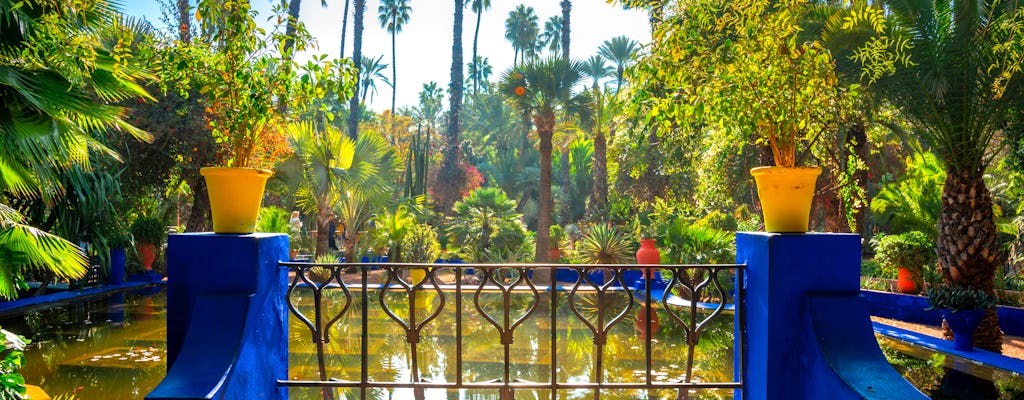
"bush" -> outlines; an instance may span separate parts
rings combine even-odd
[[[289,212],[278,207],[271,206],[259,208],[259,210],[256,228],[256,232],[275,233],[289,233]]]
[[[883,235],[872,240],[876,253],[875,259],[888,277],[895,277],[898,267],[909,268],[912,272],[919,273],[935,259],[935,244],[925,233],[915,231],[892,235]]]
[[[134,238],[136,243],[148,243],[160,246],[166,236],[166,228],[164,223],[160,219],[146,216],[141,216],[130,226],[130,231]]]
[[[404,258],[404,262],[417,263],[431,263],[438,259],[440,255],[440,247],[437,234],[434,228],[429,225],[417,223],[411,226],[405,236],[404,240],[400,243],[401,253]]]
[[[937,309],[948,309],[954,312],[962,310],[974,310],[995,307],[995,301],[994,296],[982,290],[968,287],[956,286],[934,286],[927,289],[927,293],[930,305],[926,310]]]

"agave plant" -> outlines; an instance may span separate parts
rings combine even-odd
[[[621,264],[628,263],[633,260],[632,247],[626,235],[614,228],[603,224],[599,224],[591,227],[577,245],[577,255],[580,260],[589,264]]]

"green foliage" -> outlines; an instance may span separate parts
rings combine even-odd
[[[723,231],[736,232],[738,224],[735,215],[724,213],[714,210],[709,212],[695,224]]]
[[[161,245],[166,236],[166,227],[163,221],[159,218],[144,216],[140,216],[131,224],[130,231],[134,238],[136,243],[147,243],[159,246]]]
[[[256,229],[257,232],[278,233],[290,233],[289,222],[289,212],[279,207],[270,206],[268,207],[261,207],[258,214]]]
[[[564,229],[559,225],[555,224],[550,227],[549,232],[549,238],[551,241],[553,247],[551,248],[556,248],[560,247],[562,242],[566,240],[566,234]]]
[[[405,262],[407,253],[403,252],[402,242],[404,243],[411,228],[416,225],[416,218],[408,209],[405,205],[399,205],[393,212],[387,212],[376,219],[375,230],[384,236],[389,250],[390,258],[397,262]]]
[[[954,312],[962,310],[969,310],[989,308],[995,307],[995,297],[983,290],[966,287],[956,286],[941,285],[929,287],[927,290],[930,305],[926,310],[937,309],[948,309]]]
[[[431,225],[416,223],[409,228],[404,240],[400,243],[401,251],[405,262],[416,263],[431,263],[438,259],[441,253],[436,230]]]
[[[881,266],[888,276],[895,276],[896,270],[900,267],[906,268],[912,271],[920,272],[935,260],[935,242],[925,234],[916,230],[902,234],[886,235],[879,236],[871,240],[876,252],[875,259]]]
[[[918,231],[923,232],[933,239],[937,236],[936,222],[941,211],[941,197],[946,175],[943,166],[936,156],[930,153],[918,153],[906,159],[906,171],[899,180],[885,183],[871,202],[871,208],[875,219],[886,231],[893,232]]]
[[[522,215],[515,212],[516,202],[507,197],[500,188],[478,188],[461,201],[455,203],[453,209],[454,219],[449,231],[452,243],[468,252],[476,260],[483,260],[485,251],[497,256],[517,251],[526,241],[526,230],[521,220]]]
[[[3,358],[0,361],[0,398],[7,399],[22,399],[26,392],[25,381],[23,376],[21,375],[20,370],[24,364],[24,351],[26,347],[30,342],[28,339],[9,331],[0,328],[0,332],[3,336],[4,345],[3,350],[0,354]]]
[[[811,141],[833,124],[832,117],[838,113],[834,108],[841,94],[829,52],[817,41],[803,41],[798,38],[800,31],[799,23],[808,2],[795,0],[779,4],[755,0],[714,0],[710,1],[680,1],[666,4],[665,13],[675,16],[667,19],[654,31],[651,51],[637,63],[634,103],[651,119],[670,130],[681,120],[705,125],[711,134],[721,136],[721,140],[756,138],[757,143],[771,147],[776,166],[792,166],[797,163],[796,152],[801,143]]]
[[[627,237],[617,229],[604,224],[596,224],[587,229],[582,239],[576,245],[576,256],[582,263],[591,264],[623,264],[635,261],[633,247]]]

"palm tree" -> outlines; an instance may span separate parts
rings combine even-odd
[[[617,81],[616,96],[621,89],[623,82],[625,68],[632,60],[639,46],[637,42],[625,36],[618,36],[604,42],[599,49],[599,54],[610,62],[615,65]]]
[[[541,45],[546,47],[554,54],[558,54],[561,48],[563,24],[561,16],[551,16],[544,24],[544,30],[539,37]]]
[[[471,7],[472,11],[477,14],[477,17],[474,34],[473,45],[472,60],[475,60],[470,64],[475,64],[478,59],[478,54],[477,50],[478,46],[478,37],[480,26],[482,12],[491,8],[491,0],[472,0]],[[471,72],[470,78],[473,79],[473,92],[474,96],[478,94],[479,82],[479,75]]]
[[[467,71],[469,75],[467,82],[473,81],[474,91],[473,95],[474,97],[478,95],[477,89],[477,85],[479,82],[483,82],[485,92],[489,86],[488,81],[492,73],[492,67],[489,63],[489,59],[487,58],[476,57],[474,60],[467,64]]]
[[[617,97],[597,87],[596,79],[592,90],[594,97],[595,115],[591,129],[594,143],[593,170],[594,180],[592,200],[588,205],[599,220],[606,217],[608,197],[607,141],[614,132],[615,128],[615,119],[621,115],[622,104]],[[592,57],[591,60],[598,57]]]
[[[515,52],[514,57],[514,66],[519,66],[519,54],[525,55],[527,51],[532,50],[539,31],[538,24],[538,18],[535,13],[533,8],[520,4],[511,12],[506,20],[505,25],[506,31],[505,38],[512,43]]]
[[[382,0],[378,10],[378,20],[382,28],[384,28],[391,34],[392,48],[392,76],[391,85],[393,92],[391,107],[392,114],[396,111],[395,105],[397,92],[397,71],[396,48],[396,36],[402,29],[405,24],[409,22],[411,8],[408,4],[409,0]]]
[[[571,31],[570,27],[571,17],[571,0],[564,0],[560,3],[562,11],[562,20],[561,39],[562,57],[565,59],[569,59],[570,55],[570,35]]]
[[[345,47],[348,17],[349,8],[350,4],[350,0],[344,0],[344,6],[343,13],[342,28],[340,36],[340,48],[339,57],[344,58],[345,56]]]
[[[455,9],[454,13],[452,59],[449,89],[449,114],[445,146],[441,168],[438,175],[439,180],[446,183],[437,191],[438,199],[437,205],[441,211],[447,212],[457,199],[459,192],[465,181],[465,172],[459,166],[461,159],[459,138],[461,134],[461,120],[463,97],[463,56],[462,33],[464,0],[454,0]]]
[[[388,65],[380,63],[384,55],[382,55],[376,59],[370,58],[362,58],[359,73],[359,77],[362,93],[360,101],[365,103],[367,95],[372,91],[369,98],[372,100],[377,91],[375,85],[376,80],[379,79],[389,84],[388,79],[381,73]]]
[[[886,16],[892,25],[890,31],[884,33],[897,43],[907,43],[899,49],[906,61],[896,64],[894,72],[880,77],[871,86],[872,90],[899,107],[905,116],[920,127],[919,134],[944,163],[947,173],[942,195],[942,209],[938,221],[937,251],[940,271],[945,282],[993,292],[995,268],[1001,263],[1002,254],[997,237],[992,198],[984,180],[985,171],[997,153],[993,148],[993,138],[1000,134],[1014,115],[1018,115],[1024,96],[1023,81],[1018,69],[1021,55],[1019,50],[1008,53],[1001,49],[1010,32],[1020,21],[1021,4],[978,1],[945,2],[941,1],[898,2],[885,0]],[[975,333],[975,344],[985,350],[1001,351],[1002,335],[995,310],[990,308]]]
[[[149,77],[131,58],[116,58],[112,45],[107,45],[98,32],[115,31],[129,44],[132,40],[130,32],[117,22],[118,12],[110,2],[100,0],[74,8],[57,3],[33,2],[30,6],[16,7],[7,2],[0,5],[0,46],[4,49],[0,80],[0,219],[0,298],[17,297],[17,287],[24,284],[24,273],[28,271],[46,271],[63,278],[78,278],[85,273],[86,259],[79,248],[66,240],[29,225],[30,221],[8,205],[15,200],[40,198],[49,204],[68,193],[59,175],[73,168],[90,169],[90,156],[96,154],[117,155],[94,135],[108,132],[116,136],[127,134],[140,139],[150,139],[149,135],[125,121],[126,109],[108,104],[138,99],[152,99],[136,81]],[[45,20],[51,25],[73,30],[62,33],[78,38],[73,44],[62,35],[37,35],[36,29]],[[45,57],[56,57],[63,64],[54,67],[54,60]]]
[[[286,25],[286,38],[284,46],[284,50],[281,54],[284,59],[291,59],[295,42],[294,37],[296,33],[299,21],[299,17],[301,6],[301,0],[290,0],[288,4],[288,21]],[[321,7],[327,7],[327,3],[326,0],[321,0]]]
[[[584,67],[582,63],[558,58],[550,58],[530,62],[508,71],[503,75],[499,90],[520,111],[531,118],[539,137],[540,166],[539,205],[535,258],[539,262],[548,262],[549,234],[553,205],[551,192],[552,176],[552,138],[556,122],[556,114],[561,114],[567,119],[591,120],[593,111],[591,94],[586,91],[574,94],[574,89],[585,77]]]
[[[352,61],[354,65],[362,66],[361,56],[362,46],[363,22],[365,11],[365,0],[354,0],[354,29],[353,52]],[[357,80],[352,97],[349,103],[348,134],[351,139],[355,140],[358,136],[358,125],[360,118],[360,103],[359,88],[360,84]]]
[[[585,68],[587,75],[593,79],[592,89],[596,90],[599,88],[599,84],[601,80],[611,75],[613,71],[611,67],[607,65],[604,58],[599,55],[594,55],[585,61]]]

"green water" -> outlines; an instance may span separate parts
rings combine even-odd
[[[165,296],[162,291],[151,295],[130,294],[38,311],[0,322],[3,327],[31,338],[33,345],[26,353],[26,366],[22,369],[28,383],[41,386],[50,396],[74,392],[79,399],[113,400],[142,398],[165,376]],[[381,310],[374,293],[370,305],[369,366],[373,380],[409,382],[410,347],[401,328]],[[502,378],[503,348],[494,327],[479,317],[469,293],[463,299],[463,379],[468,383]],[[513,380],[548,381],[550,372],[550,315],[542,307],[516,330],[510,354]],[[450,293],[444,312],[424,329],[418,349],[421,378],[436,382],[452,382],[456,379],[454,301]],[[559,381],[566,382],[592,382],[595,353],[591,333],[561,298],[558,316]],[[636,324],[637,305],[612,329],[605,350],[604,381],[609,382],[642,382],[645,349]],[[695,352],[694,382],[732,382],[733,354],[732,315],[724,314],[707,327]],[[357,295],[351,308],[333,331],[327,360],[330,378],[357,379],[360,372],[360,303]],[[659,325],[652,348],[654,381],[682,379],[685,375],[686,348],[682,329],[662,310],[657,310]],[[306,327],[292,316],[290,328],[290,379],[318,379],[315,350]],[[449,392],[426,390],[427,398],[497,399],[497,391]],[[604,399],[675,398],[675,392],[651,393],[624,391],[601,391]],[[391,399],[411,398],[411,391],[373,390],[368,398]],[[592,296],[581,295],[577,305],[585,315],[594,318],[595,302]],[[317,389],[292,388],[291,399],[321,398]],[[301,310],[312,313],[311,295],[301,288],[296,292]],[[517,316],[529,306],[527,296],[513,295],[513,316]],[[693,398],[731,398],[731,391],[706,391],[694,394]],[[408,304],[389,294],[389,303],[399,315],[408,312]],[[547,391],[517,391],[518,399],[549,398]],[[564,391],[559,399],[590,398],[588,391]],[[481,297],[488,312],[499,316],[492,294]],[[328,313],[341,305],[338,295],[330,295],[325,303]],[[356,395],[341,390],[342,398]]]
[[[914,346],[902,341],[876,335],[883,352],[889,361],[901,375],[919,389],[933,399],[946,400],[1024,400],[1024,378],[1019,374],[989,367],[955,356],[932,352],[926,349]]]
[[[504,349],[497,329],[481,317],[473,304],[473,293],[463,296],[463,371],[456,370],[456,337],[454,295],[449,293],[443,312],[424,329],[417,347],[420,378],[432,382],[455,382],[458,373],[465,382],[483,382],[503,378]],[[411,347],[402,328],[381,310],[377,294],[370,294],[368,360],[371,380],[410,382]],[[550,313],[544,306],[515,330],[510,351],[511,378],[535,382],[546,382],[550,380],[551,348]],[[594,369],[596,354],[592,333],[571,310],[562,296],[557,313],[559,382],[595,382]],[[604,351],[604,382],[644,382],[644,342],[637,327],[637,314],[640,309],[635,303],[633,309],[611,329]],[[731,382],[733,378],[733,315],[722,314],[709,324],[695,350],[694,382]],[[338,324],[340,328],[331,332],[338,336],[328,344],[328,377],[346,380],[358,380],[360,373],[361,330],[359,297],[354,296],[352,307]],[[685,378],[687,350],[683,329],[662,310],[656,308],[660,328],[653,337],[652,353],[653,381],[681,380]],[[293,324],[289,378],[316,380],[319,376],[316,366],[316,353],[307,328]],[[650,392],[631,390],[602,390],[602,399],[677,398],[674,391]],[[446,393],[442,390],[426,390],[426,397],[441,399],[455,398],[498,399],[496,391],[476,390]],[[593,295],[577,295],[577,307],[592,321],[596,321],[596,301]],[[368,398],[391,399],[412,399],[412,390],[373,390]],[[395,314],[408,319],[408,298],[389,294],[387,302]],[[512,296],[512,320],[521,316],[529,306],[531,295]],[[692,398],[720,399],[733,397],[731,390],[694,392]],[[321,399],[318,389],[292,389],[291,397],[298,399]],[[516,391],[517,399],[550,398],[548,391]],[[590,391],[562,391],[559,399],[593,398]],[[342,296],[336,291],[326,303],[330,314],[343,306]],[[614,317],[622,308],[623,300],[607,302],[611,308],[606,318]],[[500,304],[498,294],[484,294],[482,303]],[[437,301],[431,300],[434,305],[416,310],[418,315],[430,314]],[[491,316],[500,317],[497,307],[484,307]],[[342,395],[355,396],[359,392],[341,390]],[[311,307],[302,307],[303,311],[312,314]]]

